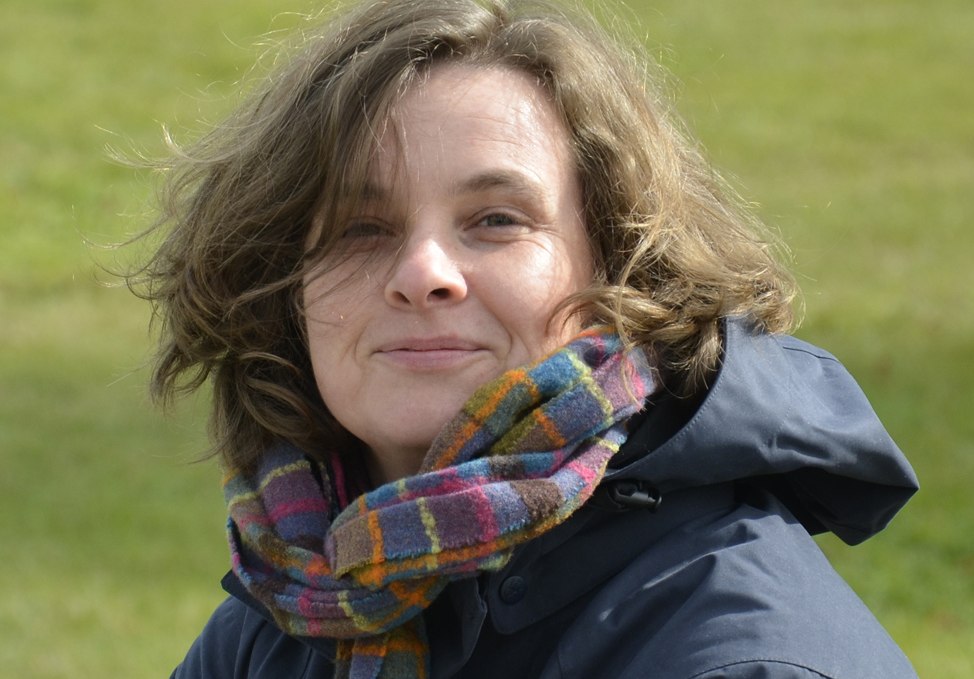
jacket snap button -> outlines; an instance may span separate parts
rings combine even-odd
[[[527,584],[524,578],[519,576],[512,576],[505,579],[501,584],[499,590],[499,594],[502,601],[508,604],[514,604],[518,602],[525,596],[527,588]]]

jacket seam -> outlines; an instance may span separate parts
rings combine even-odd
[[[800,663],[784,660],[772,658],[759,658],[744,660],[740,660],[717,665],[687,677],[687,679],[697,679],[717,670],[727,669],[736,666],[756,663],[775,664],[798,668],[812,673],[824,679],[838,679],[833,675],[824,673],[811,667]]]
[[[841,364],[837,358],[829,353],[824,351],[816,352],[807,347],[790,345],[779,342],[779,346],[785,351],[805,354],[821,361],[826,361],[830,363]]]

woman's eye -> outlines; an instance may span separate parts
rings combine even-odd
[[[388,225],[380,221],[361,220],[348,222],[340,234],[335,244],[334,252],[346,255],[356,254],[373,253],[387,248],[388,244],[395,242],[395,233]]]
[[[353,222],[346,227],[341,236],[342,239],[377,238],[388,234],[388,230],[383,225],[373,222]]]
[[[515,218],[510,215],[503,213],[491,213],[480,220],[479,224],[490,227],[509,226],[517,224],[518,222]]]

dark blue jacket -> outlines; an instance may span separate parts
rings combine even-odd
[[[829,530],[853,545],[880,530],[917,489],[913,472],[876,417],[855,381],[830,354],[793,338],[752,334],[742,322],[727,323],[723,364],[710,390],[697,401],[661,398],[640,416],[595,497],[566,523],[518,550],[503,571],[453,583],[426,613],[434,678],[495,679],[692,679],[777,678],[892,679],[916,676],[912,667],[865,606],[830,566],[809,534]],[[175,674],[176,679],[330,677],[333,641],[290,638],[278,629],[231,575],[223,581],[230,596],[217,610]]]

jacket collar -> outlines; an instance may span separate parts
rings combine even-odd
[[[774,492],[813,534],[828,529],[852,545],[881,530],[918,488],[916,478],[908,462],[887,433],[856,382],[832,354],[793,337],[770,335],[756,330],[741,318],[727,320],[723,327],[724,350],[720,367],[703,398],[681,402],[669,397],[651,407],[646,423],[632,434],[605,478],[646,480],[665,494],[674,490],[738,481],[758,484]],[[678,411],[675,417],[658,415],[666,411]]]

